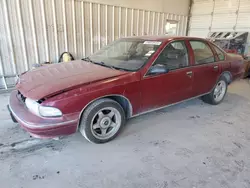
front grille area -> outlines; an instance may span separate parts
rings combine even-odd
[[[17,98],[18,98],[20,102],[25,103],[25,99],[27,98],[23,96],[20,91],[18,91]]]

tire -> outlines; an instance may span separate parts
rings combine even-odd
[[[212,92],[202,97],[202,100],[206,103],[213,105],[217,105],[221,103],[224,99],[225,96],[227,92],[228,84],[227,80],[225,76],[221,76],[220,78],[213,89]],[[221,91],[221,95],[219,97],[215,97],[217,96],[216,94],[220,93]],[[219,89],[221,85],[222,88],[221,89],[223,90],[219,91],[218,92],[218,87]]]
[[[124,126],[126,122],[125,114],[124,110],[121,106],[120,104],[113,100],[106,98],[104,98],[96,101],[89,106],[87,107],[82,116],[80,124],[80,128],[79,128],[81,133],[89,142],[99,144],[108,142],[114,139],[120,132]]]

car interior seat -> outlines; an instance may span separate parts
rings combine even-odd
[[[187,66],[187,54],[184,50],[180,50],[174,49],[176,50],[165,50],[163,53],[160,61],[166,66],[167,66],[167,68],[171,70],[181,68]]]

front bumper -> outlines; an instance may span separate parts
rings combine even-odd
[[[17,91],[13,91],[10,96],[10,98],[8,108],[10,112],[13,121],[15,122],[15,120],[28,132],[33,136],[35,137],[44,138],[51,138],[60,136],[69,135],[75,133],[77,130],[78,123],[79,117],[79,113],[68,114],[58,118],[46,118],[35,115],[29,111],[26,107],[23,102],[19,101],[17,97]]]

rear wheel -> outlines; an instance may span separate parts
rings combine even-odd
[[[228,87],[227,79],[223,76],[222,76],[217,83],[215,87],[212,91],[212,92],[202,97],[202,100],[207,103],[214,105],[220,104],[223,100],[227,92],[227,85]]]
[[[80,127],[80,131],[83,136],[89,141],[95,143],[105,143],[112,140],[113,139],[118,135],[124,125],[126,120],[125,117],[125,113],[123,109],[120,104],[113,100],[109,99],[100,99],[89,106],[85,111],[81,119]]]

